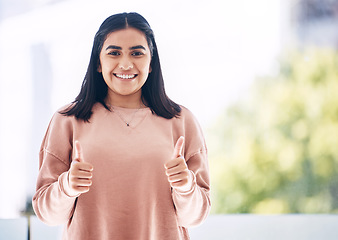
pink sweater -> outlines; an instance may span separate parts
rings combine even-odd
[[[128,128],[117,113],[106,110],[102,105],[97,103],[93,108],[93,113],[89,123],[59,114],[55,113],[50,123],[42,144],[40,154],[40,167],[37,183],[37,189],[33,199],[33,205],[36,215],[45,223],[51,225],[65,224],[63,239],[78,240],[115,240],[167,240],[189,239],[187,228],[202,223],[209,213],[210,208],[209,185],[209,175],[206,146],[200,126],[190,111],[182,107],[181,117],[168,120],[153,114],[149,108],[141,109],[136,112]],[[80,141],[83,151],[84,160],[91,163],[94,167],[92,185],[89,192],[84,193],[77,197],[71,197],[66,193],[69,189],[67,178],[73,152],[73,145],[76,139]],[[164,163],[172,158],[175,143],[180,136],[185,136],[184,156],[189,169],[193,172],[194,182],[190,191],[186,192],[178,192],[171,189],[165,172]],[[127,119],[133,117],[134,109],[117,108],[120,114]]]

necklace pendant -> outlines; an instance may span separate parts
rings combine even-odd
[[[130,125],[130,123],[134,118],[136,114],[142,107],[142,102],[140,106],[135,112],[134,110],[134,112],[130,120],[129,121],[128,123],[116,108],[115,110],[111,105],[109,105],[111,110],[117,114],[118,116],[126,125],[128,128]]]

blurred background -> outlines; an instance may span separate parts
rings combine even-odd
[[[212,214],[247,213],[269,214],[284,213],[338,213],[338,0],[264,0],[244,1],[217,0],[127,1],[103,0],[0,0],[0,218],[14,218],[24,214],[32,214],[31,199],[35,191],[35,184],[38,171],[38,155],[41,142],[53,113],[62,106],[72,101],[78,93],[88,64],[94,35],[104,19],[115,13],[137,11],[147,19],[154,30],[162,65],[167,93],[175,101],[187,107],[195,114],[204,130],[208,146],[212,189]]]

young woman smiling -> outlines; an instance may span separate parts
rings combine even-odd
[[[151,53],[148,46],[147,41],[143,33],[139,30],[129,27],[129,28],[118,30],[107,35],[100,54],[100,62],[98,68],[98,72],[102,73],[103,78],[108,87],[108,97],[105,101],[112,106],[116,106],[130,108],[137,108],[142,105],[142,87],[146,81],[148,76],[151,71],[150,65],[151,59]]]
[[[37,216],[44,222],[51,225],[65,224],[63,239],[142,239],[146,240],[169,239],[189,239],[187,228],[203,223],[210,210],[208,159],[206,144],[199,124],[190,111],[169,99],[165,92],[157,48],[153,33],[147,21],[138,13],[123,13],[110,16],[103,22],[95,36],[89,65],[80,92],[75,101],[54,114],[42,143],[40,154],[40,163],[36,194],[33,198],[33,206]]]

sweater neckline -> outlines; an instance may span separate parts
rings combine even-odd
[[[151,109],[149,107],[135,108],[128,108],[116,106],[111,106],[112,109],[110,110],[116,109],[120,111],[129,112],[138,111],[136,110],[141,111],[147,110]]]
[[[116,106],[115,105],[111,106],[111,108],[107,105],[108,108],[110,108],[110,112],[113,112],[113,109],[115,109],[121,112],[130,113],[128,112],[133,112],[137,110],[140,111],[151,111],[150,107],[144,107],[137,109],[139,108],[128,108]],[[97,103],[94,105],[99,105],[100,107],[101,108],[102,108],[108,111],[103,105],[102,103]]]

